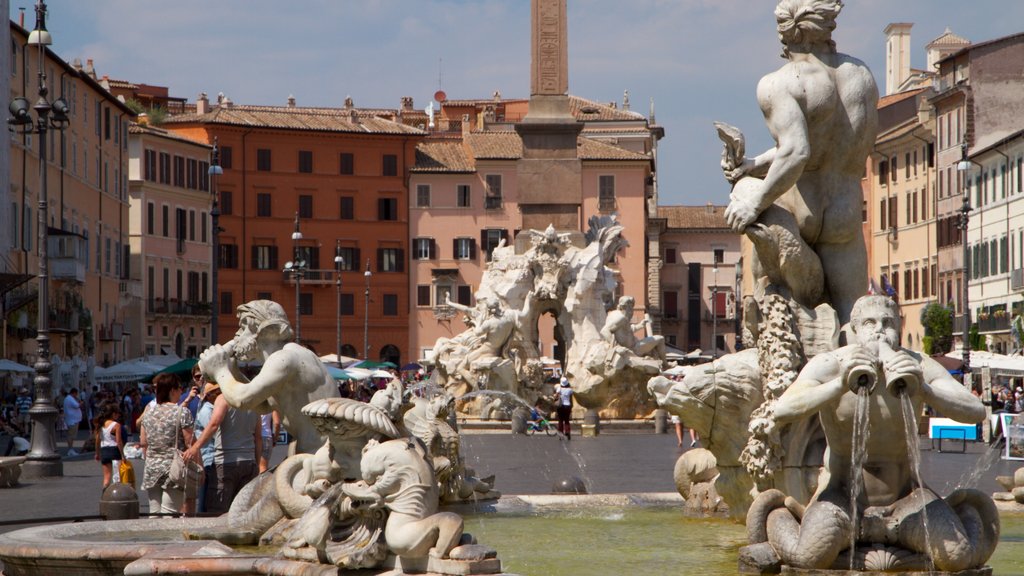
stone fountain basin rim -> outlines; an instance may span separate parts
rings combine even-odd
[[[183,523],[181,519],[158,518],[53,524],[34,526],[6,533],[0,535],[0,558],[19,559],[113,560],[120,561],[135,559],[163,549],[188,547],[196,551],[212,546],[216,548],[223,546],[217,542],[208,540],[185,541],[181,539],[164,542],[136,542],[83,540],[76,537],[106,532],[122,532],[134,530],[168,530],[170,523],[181,523],[182,530],[189,529],[211,530],[226,527],[226,519],[221,517],[207,518],[189,518]]]

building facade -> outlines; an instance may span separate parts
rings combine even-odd
[[[130,210],[129,219],[130,271],[127,328],[133,336],[128,349],[131,357],[172,352],[181,357],[195,357],[211,343],[209,331],[212,309],[211,273],[212,269],[212,225],[210,217],[212,202],[209,171],[211,146],[157,127],[133,124],[129,128],[129,178]]]
[[[89,72],[66,62],[48,49],[40,53],[38,47],[26,46],[28,31],[11,21],[11,56],[10,99],[23,96],[33,103],[38,97],[40,64],[44,72],[49,99],[63,98],[68,103],[69,121],[65,129],[48,131],[46,144],[48,249],[51,350],[58,358],[94,358],[100,365],[114,363],[127,357],[129,334],[124,331],[128,271],[127,246],[128,214],[128,126],[135,114],[106,90]],[[23,279],[38,273],[39,187],[39,135],[17,134],[11,136],[8,241],[11,249],[4,254],[6,271]],[[35,359],[38,285],[33,281],[3,284],[6,327],[3,355],[31,365]]]
[[[651,289],[657,289],[661,297],[661,314],[660,333],[665,336],[666,343],[685,352],[691,352],[700,349],[704,355],[720,355],[736,351],[740,312],[741,250],[741,236],[733,232],[724,219],[725,206],[659,206],[650,223],[650,236],[657,238],[657,243],[651,243],[651,250],[660,255],[661,266],[656,277],[658,281]]]
[[[216,178],[220,219],[218,277],[214,303],[218,308],[221,339],[237,330],[236,306],[256,298],[279,301],[298,329],[300,342],[322,355],[341,351],[344,355],[402,362],[414,355],[408,349],[409,300],[408,241],[409,237],[407,177],[415,162],[415,149],[425,133],[399,122],[398,110],[356,109],[349,99],[343,108],[304,108],[290,100],[287,106],[241,106],[224,97],[212,104],[201,94],[194,112],[170,117],[163,127],[197,141],[212,144],[216,138],[223,175]],[[294,240],[297,225],[301,238]]]

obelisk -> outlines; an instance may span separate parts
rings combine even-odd
[[[557,230],[580,230],[582,223],[582,200],[581,163],[577,156],[577,138],[583,127],[571,114],[568,93],[567,0],[531,0],[531,94],[527,116],[515,127],[523,142],[523,156],[517,166],[518,191],[524,229],[544,230],[551,223]]]

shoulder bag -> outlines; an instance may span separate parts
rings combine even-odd
[[[164,489],[180,490],[184,492],[186,499],[195,498],[202,483],[204,474],[203,467],[192,459],[186,460],[180,446],[181,433],[180,414],[176,414],[176,432],[174,456],[168,473],[168,477],[164,484]]]

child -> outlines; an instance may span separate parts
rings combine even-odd
[[[103,486],[104,490],[113,480],[113,462],[122,460],[123,443],[120,420],[121,410],[116,402],[108,402],[100,407],[100,413],[94,421],[94,426],[96,437],[95,443],[98,448],[95,458],[101,462],[103,473]]]

